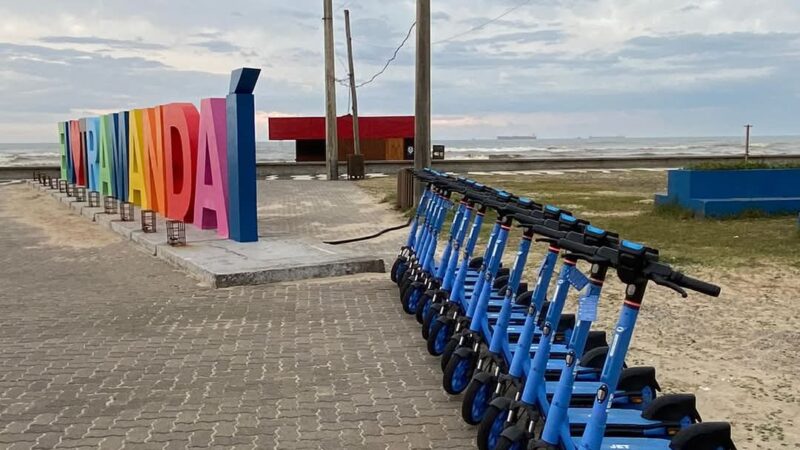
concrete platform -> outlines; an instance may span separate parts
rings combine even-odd
[[[187,245],[183,247],[174,247],[167,244],[166,233],[166,223],[163,217],[157,216],[156,232],[149,234],[141,231],[141,210],[135,207],[134,222],[122,222],[118,214],[112,215],[105,214],[103,208],[89,207],[87,202],[78,202],[64,194],[29,180],[28,185],[49,195],[75,212],[120,235],[141,247],[145,251],[182,269],[203,282],[215,287],[227,287],[340,276],[359,273],[375,272],[380,273],[385,271],[384,258],[374,252],[352,246],[336,246],[324,244],[321,238],[312,232],[321,229],[351,228],[360,232],[360,227],[340,222],[345,216],[338,214],[330,216],[339,222],[327,224],[313,221],[307,228],[291,225],[300,222],[294,214],[280,214],[283,205],[290,203],[276,200],[277,207],[272,208],[277,217],[272,218],[269,213],[261,212],[260,221],[268,221],[273,227],[273,231],[262,233],[259,242],[243,244],[221,238],[212,230],[201,230],[191,225],[186,226]],[[285,191],[295,197],[298,190],[284,185]]]

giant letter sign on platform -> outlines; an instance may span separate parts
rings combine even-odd
[[[58,123],[60,149],[61,177],[79,186],[85,186],[106,196],[133,203],[143,209],[153,210],[170,219],[191,223],[202,229],[215,229],[218,235],[241,242],[258,241],[257,216],[255,146],[255,108],[253,92],[260,73],[260,69],[242,68],[232,72],[229,94],[226,98],[202,99],[200,112],[192,103],[176,103]]]
[[[191,223],[193,219],[194,193],[199,125],[199,113],[192,103],[174,103],[163,106],[163,125],[164,157],[166,173],[166,181],[167,217],[174,220],[179,220]]]
[[[129,201],[145,210],[150,209],[150,205],[147,191],[145,174],[146,170],[144,157],[143,134],[143,126],[144,110],[140,109],[130,110],[129,121],[129,195],[128,193]]]
[[[86,143],[87,165],[87,171],[88,181],[87,186],[90,191],[99,191],[100,177],[100,170],[99,149],[98,140],[100,128],[100,119],[96,117],[85,119],[86,129],[85,135]]]
[[[195,188],[194,225],[204,229],[211,229],[216,228],[219,236],[228,237],[227,198],[227,162],[226,147],[227,143],[226,128],[226,99],[213,98],[201,100],[198,155]]]

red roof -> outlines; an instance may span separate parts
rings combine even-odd
[[[325,140],[325,117],[292,117],[290,118],[269,118],[269,140]],[[376,116],[374,117],[359,117],[359,124],[361,139],[367,139],[414,138],[415,132],[415,118],[411,116]],[[338,138],[343,139],[353,139],[353,124],[352,116],[339,117],[337,122],[338,130]]]

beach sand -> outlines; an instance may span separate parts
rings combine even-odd
[[[2,186],[3,200],[0,204],[0,215],[12,218],[43,233],[47,238],[47,245],[51,246],[83,249],[88,248],[100,248],[120,241],[121,237],[101,227],[92,227],[78,226],[86,223],[87,218],[78,215],[64,205],[53,201],[49,195],[30,188],[23,184]]]

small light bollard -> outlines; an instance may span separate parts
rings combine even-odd
[[[130,222],[134,221],[134,207],[133,203],[129,202],[120,202],[119,207],[120,205],[120,220],[124,222]]]
[[[75,188],[75,194],[76,202],[86,202],[87,200],[87,194],[86,187],[82,186],[79,186]]]
[[[100,193],[97,191],[90,191],[88,194],[88,206],[91,208],[99,208],[100,206]]]
[[[186,241],[185,224],[183,221],[173,220],[169,220],[166,222],[167,234],[167,243],[171,246],[186,246]]]
[[[141,210],[141,228],[144,233],[156,233],[157,229],[156,224],[156,215],[155,211],[151,210]]]
[[[104,199],[104,213],[110,215],[118,213],[118,203],[116,198],[110,196],[106,196]]]
[[[66,193],[67,197],[75,197],[76,186],[72,183],[68,183],[66,187]]]
[[[68,184],[67,180],[63,179],[59,179],[58,182],[58,189],[60,193],[65,193],[67,190]]]

